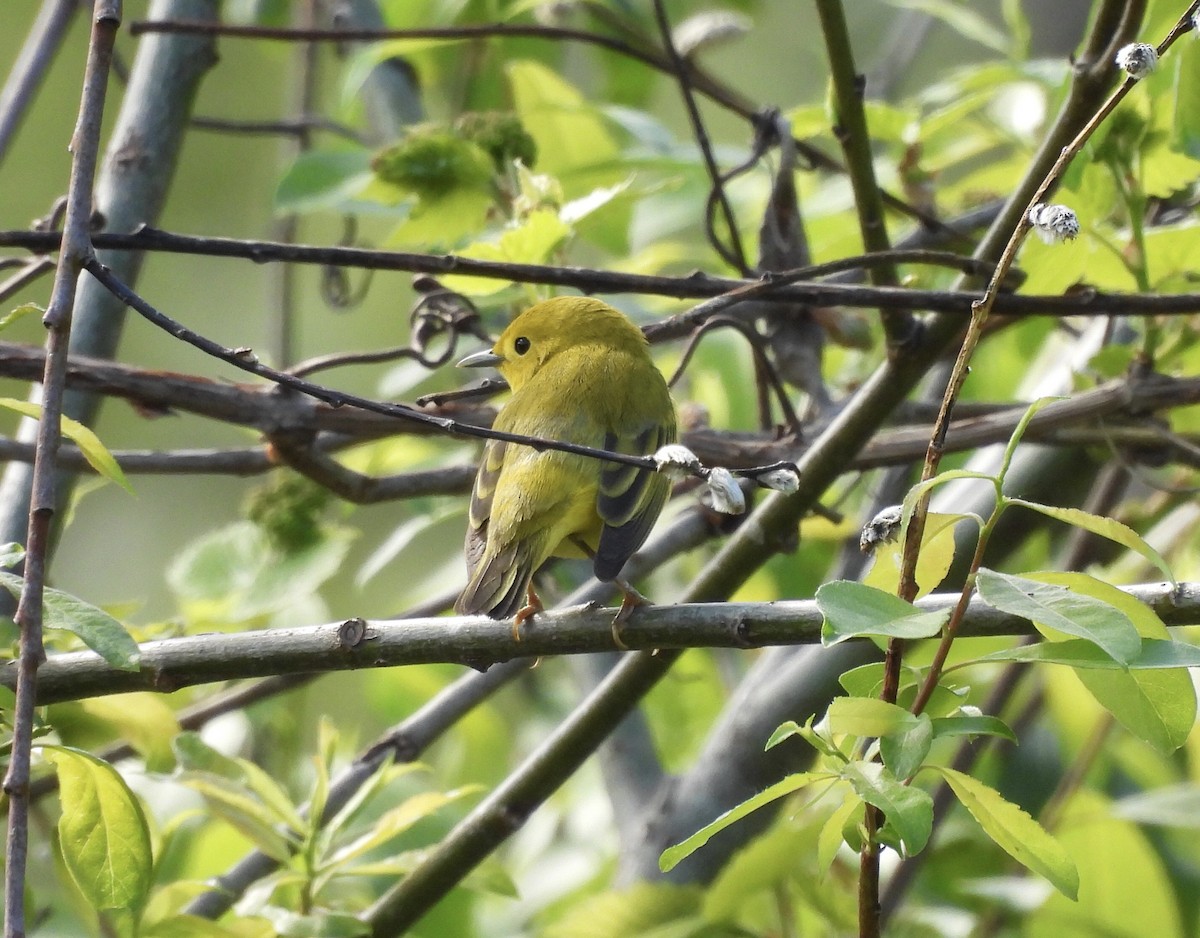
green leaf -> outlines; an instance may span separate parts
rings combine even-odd
[[[994,488],[998,488],[998,482],[995,476],[976,471],[963,469],[955,469],[945,471],[930,479],[918,483],[911,487],[905,497],[902,507],[902,526],[906,530],[918,501],[927,493],[938,487],[955,481],[968,480],[986,481]],[[981,527],[983,519],[977,519]]]
[[[200,794],[212,813],[224,820],[250,840],[258,849],[279,862],[285,863],[290,859],[293,847],[299,842],[295,833],[282,827],[277,814],[269,809],[244,786],[217,776],[189,772],[180,775],[180,781]]]
[[[467,258],[506,263],[543,264],[571,233],[571,227],[561,220],[556,212],[540,209],[531,213],[518,224],[507,228],[497,240],[477,242],[462,249],[458,255]],[[447,288],[472,296],[491,296],[508,287],[513,282],[498,278],[449,275],[441,278]]]
[[[98,910],[140,910],[151,886],[152,860],[149,830],[139,802],[122,778],[111,765],[85,752],[60,746],[43,746],[42,751],[56,769],[59,781],[62,812],[58,825],[59,840],[65,865],[84,898]]]
[[[893,703],[871,698],[838,697],[829,704],[826,719],[833,733],[843,733],[861,737],[881,737],[910,731],[920,723],[920,718]]]
[[[24,547],[20,544],[15,542],[0,544],[0,567],[9,568],[18,564],[24,559],[25,555]]]
[[[703,899],[703,889],[694,885],[682,886],[661,882],[642,882],[624,890],[603,892],[572,904],[540,934],[545,938],[625,938],[629,936],[665,938],[673,934],[679,938],[696,933],[698,915]],[[678,922],[687,930],[677,932],[661,930]]]
[[[1186,42],[1179,45],[1173,50],[1172,57],[1175,61],[1175,77],[1174,114],[1172,142],[1175,147],[1193,159],[1200,159],[1200,50],[1194,42]]]
[[[1117,587],[1080,573],[1038,573],[1037,580],[1067,587],[1079,595],[1091,597],[1123,612],[1133,623],[1142,640],[1140,654],[1129,664],[1130,672],[1088,669],[1075,671],[1079,679],[1100,704],[1110,711],[1126,729],[1164,754],[1172,752],[1184,744],[1196,720],[1197,707],[1196,692],[1190,675],[1182,668],[1195,665],[1196,653],[1194,646],[1172,641],[1169,631],[1151,608]]]
[[[882,761],[895,777],[902,780],[911,779],[922,766],[929,753],[934,737],[931,716],[923,712],[915,718],[914,724],[905,731],[881,737],[879,742]]]
[[[1180,901],[1176,879],[1164,861],[1164,851],[1133,824],[1110,815],[1108,801],[1085,785],[1068,798],[1057,836],[1078,864],[1079,886],[1077,898],[1051,893],[1040,907],[1022,916],[1020,931],[1022,938],[1111,938],[1118,936],[1153,936],[1157,938],[1182,938],[1194,934],[1194,917]]]
[[[259,526],[249,522],[237,522],[207,534],[188,546],[168,567],[167,578],[188,614],[203,621],[243,621],[287,609],[315,592],[320,585],[340,571],[352,537],[351,532],[337,529],[326,532],[322,538],[308,547],[283,555],[271,547],[268,537]]]
[[[1021,506],[1111,540],[1137,553],[1159,569],[1172,585],[1176,582],[1173,574],[1164,558],[1147,543],[1132,529],[1120,522],[1110,518],[1095,515],[1076,508],[1066,508],[1041,504],[1018,498],[1006,498],[1006,504]]]
[[[275,209],[280,212],[299,213],[310,212],[322,209],[344,210],[374,177],[371,171],[371,153],[364,149],[310,150],[297,156],[280,181],[275,192]]]
[[[947,717],[933,718],[932,723],[934,738],[987,735],[1001,737],[1014,743],[1018,742],[1016,735],[1001,719],[992,716],[959,714]]]
[[[956,547],[955,532],[957,523],[968,519],[978,521],[974,515],[928,512],[915,574],[918,587],[917,598],[929,594],[944,580],[954,560]],[[903,538],[877,545],[873,551],[871,568],[862,579],[863,583],[889,593],[897,593],[903,557]]]
[[[515,110],[537,144],[539,171],[558,176],[586,167],[607,163],[618,156],[619,149],[604,120],[578,89],[570,85],[556,72],[539,63],[528,60],[508,62],[505,68],[511,88]]]
[[[916,786],[904,785],[884,766],[874,762],[849,762],[842,770],[842,774],[862,800],[882,811],[888,821],[880,833],[881,839],[886,838],[889,827],[899,840],[892,845],[905,856],[912,856],[923,850],[932,831],[933,804],[929,794]]]
[[[355,534],[345,528],[327,531],[320,541],[283,556],[274,556],[270,553],[258,559],[260,569],[257,576],[246,586],[232,606],[231,615],[236,619],[251,619],[280,609],[284,609],[298,597],[314,594],[318,587],[341,571]]]
[[[183,914],[163,919],[150,926],[139,929],[138,938],[243,938],[244,932],[240,930],[235,932],[217,923],[196,916]]]
[[[828,728],[824,723],[817,727],[813,727],[813,717],[810,716],[803,727],[794,721],[786,721],[774,730],[764,747],[764,751],[769,749],[794,736],[798,736],[820,753],[837,761],[845,761],[845,756],[829,735]]]
[[[816,601],[825,619],[822,628],[822,644],[829,646],[853,637],[872,636],[909,639],[925,638],[938,634],[949,619],[950,611],[924,612],[892,594],[853,581],[835,581],[821,586],[816,593]]]
[[[665,850],[660,856],[659,865],[662,872],[668,872],[706,843],[718,833],[737,822],[759,808],[819,781],[828,780],[834,777],[828,773],[803,772],[791,775],[774,784],[738,805],[728,810],[680,843]]]
[[[1009,55],[1009,41],[1005,34],[983,16],[966,6],[944,0],[888,0],[895,6],[919,11],[940,20],[964,37],[1005,56]]]
[[[848,789],[842,803],[829,817],[824,824],[818,837],[817,864],[820,871],[827,873],[831,867],[838,851],[845,840],[843,830],[855,814],[863,810],[863,802],[852,789]]]
[[[1118,662],[1090,641],[1083,639],[1071,639],[1061,641],[1013,647],[982,656],[974,661],[1008,661],[1064,665],[1091,671],[1127,672],[1200,667],[1200,647],[1169,640],[1141,639],[1141,651],[1127,662]]]
[[[809,821],[807,809],[802,817],[792,817],[782,814],[763,832],[735,851],[714,879],[705,886],[702,910],[704,917],[711,922],[736,922],[742,914],[749,898],[785,886],[793,879],[796,858],[811,855],[818,831]]]
[[[119,485],[132,495],[134,491],[116,460],[91,429],[67,416],[62,416],[60,423],[61,434],[77,446],[88,463],[101,476]],[[42,408],[39,404],[8,398],[0,398],[0,406],[17,412],[31,418],[41,420]]]
[[[8,313],[0,317],[0,331],[29,315],[36,314],[44,314],[45,310],[36,303],[25,303],[13,309]]]
[[[1030,620],[1040,629],[1049,629],[1092,641],[1120,663],[1127,663],[1141,652],[1141,642],[1134,624],[1126,614],[1111,604],[1058,585],[999,573],[985,569],[979,571],[976,582],[980,597],[988,604],[1002,611]]]
[[[172,743],[183,768],[196,777],[208,777],[232,783],[236,787],[244,788],[247,794],[258,800],[269,815],[269,823],[283,825],[297,832],[304,827],[304,822],[281,784],[253,761],[226,756],[208,746],[194,731],[179,735]]]
[[[1050,404],[1065,399],[1061,396],[1046,396],[1033,401],[1027,408],[1011,434],[1002,459],[1001,467],[996,477],[1001,488],[1009,470],[1013,456],[1030,423],[1036,414]]]
[[[415,824],[461,798],[481,791],[481,786],[468,786],[448,792],[425,792],[412,796],[397,806],[383,813],[372,825],[368,832],[335,851],[328,861],[328,866],[342,866],[387,843],[408,830]]]
[[[169,771],[174,765],[172,742],[180,731],[176,711],[166,702],[167,698],[158,694],[138,692],[85,699],[78,702],[79,707],[90,716],[110,724],[143,756],[148,771]]]
[[[66,630],[74,634],[112,666],[121,670],[134,671],[139,669],[140,651],[138,645],[119,621],[101,609],[66,593],[50,588],[43,588],[43,624],[46,628]],[[6,588],[15,599],[19,599],[24,580],[10,572],[0,571],[0,587]]]
[[[1016,860],[1051,883],[1063,895],[1075,900],[1079,889],[1079,875],[1074,862],[1059,842],[1025,811],[1004,799],[997,791],[968,775],[946,767],[934,766],[944,777],[960,801],[993,841]]]

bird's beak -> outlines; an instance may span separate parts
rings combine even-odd
[[[503,361],[503,358],[489,349],[485,349],[471,354],[463,358],[457,362],[457,367],[494,367]]]

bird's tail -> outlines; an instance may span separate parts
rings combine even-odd
[[[459,615],[485,614],[497,619],[512,618],[524,606],[528,590],[534,571],[535,552],[532,545],[528,541],[509,545],[496,552],[486,552],[455,604],[455,610]]]

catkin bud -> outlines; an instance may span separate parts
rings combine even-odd
[[[1065,205],[1038,203],[1028,212],[1028,220],[1035,230],[1045,243],[1050,244],[1060,241],[1073,239],[1078,236],[1080,229],[1079,221],[1073,210]]]
[[[1158,61],[1158,54],[1155,47],[1147,43],[1131,43],[1121,48],[1118,52],[1116,58],[1116,64],[1133,78],[1142,79],[1154,71]]]
[[[724,467],[715,467],[709,471],[705,493],[707,502],[714,510],[721,513],[734,515],[743,513],[746,507],[745,496],[732,473]]]
[[[864,553],[873,552],[880,544],[894,541],[899,536],[902,519],[902,506],[894,505],[881,510],[863,527],[860,537],[860,550]]]
[[[652,457],[660,471],[674,481],[680,481],[700,472],[703,467],[698,457],[689,449],[681,444],[667,444],[654,453]]]
[[[798,491],[800,479],[796,470],[788,467],[783,467],[755,476],[755,481],[761,486],[789,494]]]

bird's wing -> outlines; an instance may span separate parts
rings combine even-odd
[[[494,496],[504,462],[507,446],[503,440],[490,440],[484,448],[470,500],[465,549],[469,577],[473,576],[483,557],[487,541],[488,522],[491,515]]]
[[[492,440],[485,445],[470,501],[465,548],[469,582],[454,606],[459,614],[487,614],[499,617],[510,617],[520,608],[532,571],[528,557],[520,558],[519,544],[509,544],[488,556],[488,531],[494,496],[508,446],[504,441]]]
[[[597,510],[604,524],[593,564],[595,576],[603,582],[614,579],[629,558],[644,542],[669,495],[670,483],[666,476],[660,473],[614,463],[605,463],[601,471]],[[655,423],[629,434],[607,433],[603,445],[607,450],[641,456],[656,452],[660,447],[675,440],[674,422],[670,424]]]

